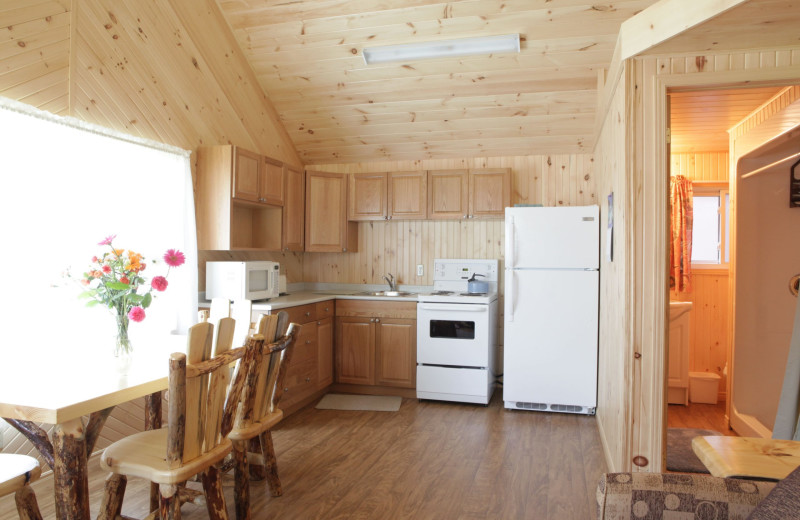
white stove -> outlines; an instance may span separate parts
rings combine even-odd
[[[496,348],[498,260],[466,259],[436,259],[434,263],[434,279],[433,292],[419,295],[417,317],[417,398],[430,399],[488,404],[492,394],[495,379],[494,362]],[[475,274],[480,275],[479,280],[487,282],[487,291],[483,293],[472,293],[468,292],[469,280]]]

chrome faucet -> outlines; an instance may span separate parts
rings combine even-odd
[[[397,291],[397,285],[395,280],[392,274],[388,272],[388,276],[386,275],[383,276],[383,279],[388,283],[390,292],[391,291]]]

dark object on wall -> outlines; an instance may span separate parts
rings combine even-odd
[[[800,160],[799,160],[793,164],[790,170],[790,207],[794,208],[796,207],[800,207]]]

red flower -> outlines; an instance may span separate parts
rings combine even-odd
[[[135,306],[129,311],[128,316],[132,321],[137,322],[142,322],[145,318],[145,312],[143,308],[139,306]]]
[[[103,265],[102,268],[103,273],[107,274],[111,272],[111,267],[108,265]]]
[[[129,284],[130,282],[129,278],[125,276],[122,276],[119,281],[122,283]]]
[[[116,239],[116,235],[110,235],[98,243],[98,245],[111,245],[112,242],[115,237]]]
[[[161,276],[155,276],[151,282],[151,286],[156,290],[161,292],[167,289],[168,283],[165,277]]]
[[[172,249],[168,249],[164,256],[164,260],[168,265],[172,267],[176,267],[181,265],[185,263],[185,255],[178,250]]]

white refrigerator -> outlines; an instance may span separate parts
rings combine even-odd
[[[506,408],[512,409],[591,414],[596,412],[597,380],[599,275],[599,206],[576,207],[529,207],[505,208],[505,272],[503,397]]]

